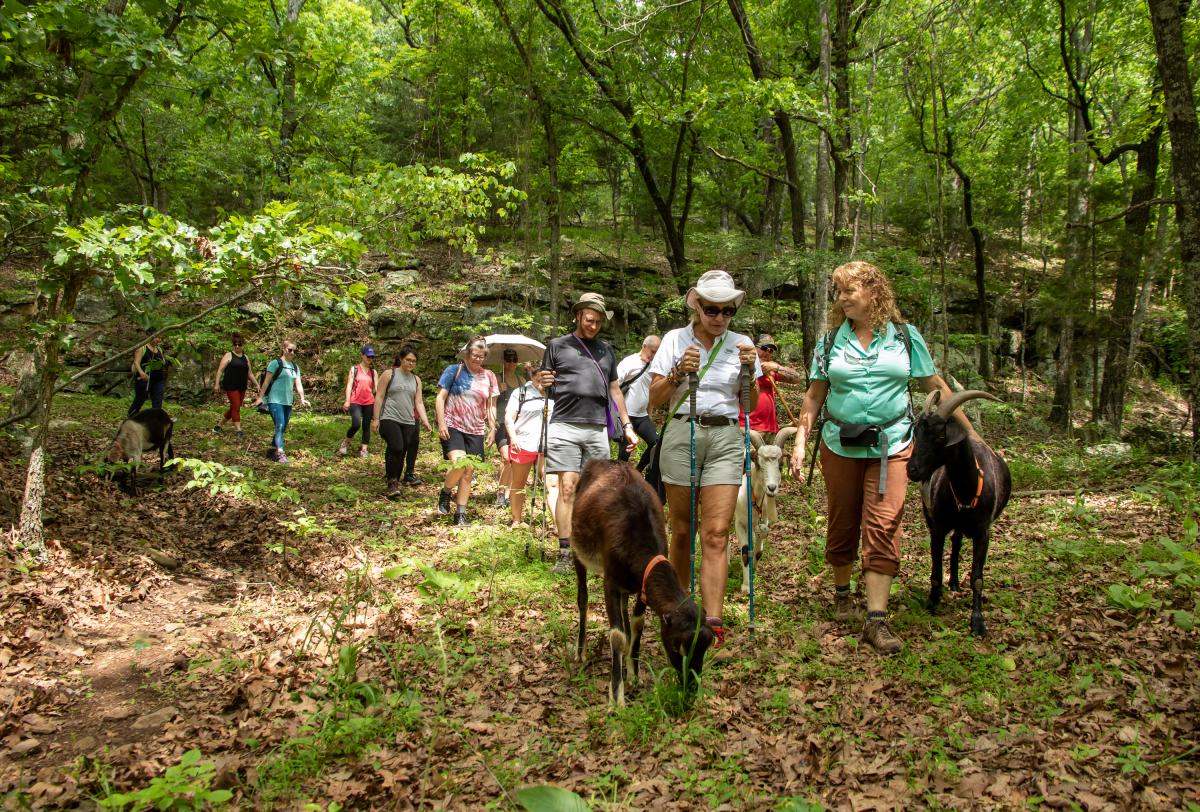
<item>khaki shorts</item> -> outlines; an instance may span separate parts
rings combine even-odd
[[[745,441],[743,429],[737,425],[713,427],[695,425],[695,443],[697,484],[702,487],[712,485],[738,485],[743,481],[745,474]],[[673,485],[690,486],[690,474],[690,425],[688,421],[672,419],[668,421],[661,440],[660,465],[663,482]]]
[[[547,428],[546,473],[579,473],[589,459],[611,459],[611,450],[607,434],[607,427],[603,424],[560,423],[550,422]]]

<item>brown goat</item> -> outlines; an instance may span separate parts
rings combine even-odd
[[[692,597],[680,587],[678,575],[666,557],[666,533],[662,505],[656,493],[632,465],[625,462],[593,460],[586,464],[579,480],[573,513],[571,545],[575,555],[579,623],[576,657],[583,661],[588,596],[587,571],[603,577],[611,656],[610,703],[623,706],[626,670],[634,683],[638,679],[640,640],[647,605],[661,618],[661,634],[668,658],[686,688],[692,684],[691,673],[698,675],[714,633],[703,621]],[[631,624],[628,612],[628,596],[637,596]]]
[[[144,454],[155,450],[159,451],[159,477],[163,476],[166,460],[174,456],[172,441],[173,429],[173,420],[163,409],[147,409],[137,413],[132,417],[123,420],[106,455],[106,460],[111,463],[133,463],[133,467],[126,473],[124,489],[132,495],[137,496],[137,473]]]

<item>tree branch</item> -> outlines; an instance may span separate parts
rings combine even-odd
[[[134,344],[115,353],[74,375],[56,386],[54,392],[59,392],[75,382],[127,355],[154,338],[179,330],[205,317],[214,311],[230,305],[257,289],[254,285],[249,285],[232,296],[179,323],[166,326],[151,334],[141,338]],[[36,411],[36,403],[23,413],[12,416],[0,422],[0,430],[28,418]]]

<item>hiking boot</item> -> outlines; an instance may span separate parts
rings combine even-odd
[[[575,569],[574,565],[573,554],[569,547],[565,548],[560,547],[557,562],[550,572],[556,574],[567,574],[574,573]]]
[[[343,439],[339,448],[336,455],[342,456],[346,456],[349,451],[349,438]]]
[[[714,635],[714,639],[709,649],[708,658],[712,664],[717,665],[726,663],[733,659],[733,654],[729,647],[726,638],[726,631],[723,625],[710,625]]]
[[[407,486],[415,486],[421,483],[418,479],[414,475],[407,475],[403,478],[402,483]]]
[[[223,430],[221,425],[216,425],[212,430],[213,433],[218,434],[222,433]]]
[[[244,439],[244,433],[241,429],[236,432],[236,437],[239,441],[240,440]]]
[[[449,515],[451,512],[451,492],[443,488],[439,494],[437,506],[438,513],[441,515]]]
[[[504,492],[500,492],[496,498],[496,506],[499,508],[506,508],[510,507],[510,501],[507,494]]]
[[[455,516],[453,524],[460,527],[469,526],[470,523],[464,511],[458,511]]]
[[[361,458],[366,458],[369,456],[369,452],[368,447],[364,445],[360,447],[359,454],[358,456]]]
[[[903,647],[903,643],[890,629],[885,619],[869,619],[864,622],[862,637],[863,641],[871,645],[879,654],[887,656],[899,653]]]
[[[399,498],[400,494],[400,481],[396,479],[388,479],[387,486],[386,498],[393,501]]]
[[[839,623],[849,623],[855,621],[861,620],[863,616],[861,608],[857,606],[852,595],[848,593],[844,595],[835,593],[834,607],[833,612],[835,621]]]

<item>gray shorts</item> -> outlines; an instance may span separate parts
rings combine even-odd
[[[702,487],[712,485],[738,485],[743,481],[745,473],[745,450],[743,429],[738,425],[707,427],[695,424],[695,443],[697,484]],[[667,422],[661,442],[660,465],[663,481],[669,485],[690,486],[690,425],[687,421],[671,419]]]
[[[589,459],[611,459],[611,453],[606,426],[602,424],[562,423],[551,422],[547,428],[546,473],[579,473]]]

